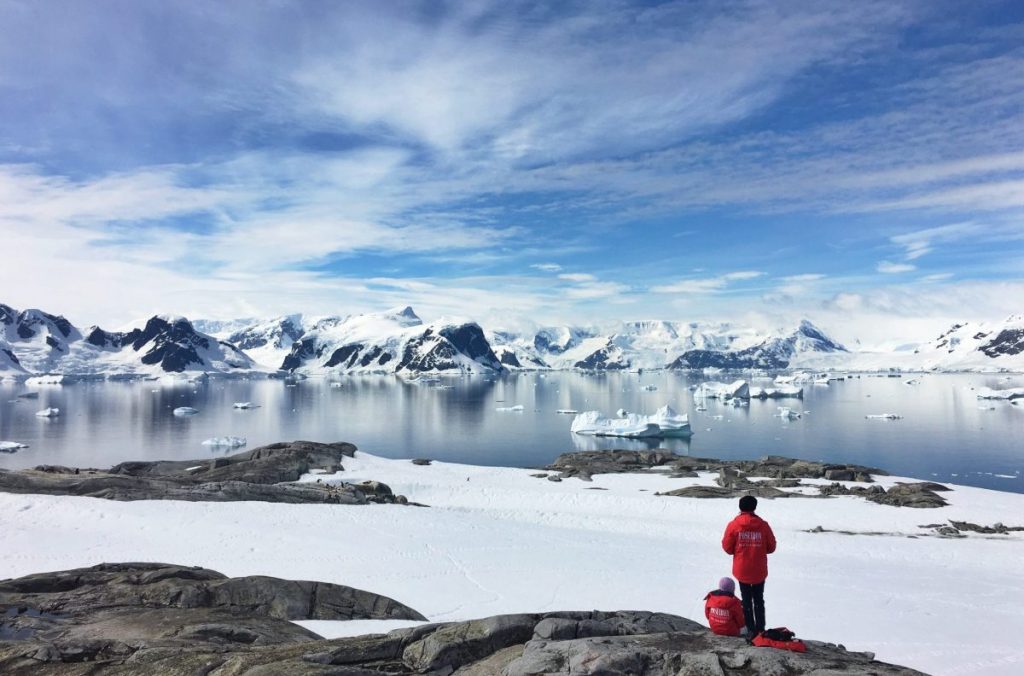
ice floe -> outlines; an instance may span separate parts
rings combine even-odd
[[[794,410],[789,407],[785,406],[778,407],[778,412],[777,416],[784,420],[793,420],[798,419],[802,416],[801,412]]]
[[[173,415],[178,416],[190,416],[199,413],[199,411],[192,407],[184,406],[182,407],[178,407],[173,410]]]
[[[215,437],[202,441],[202,445],[211,447],[232,448],[238,448],[247,445],[247,441],[246,437],[227,436]]]
[[[12,453],[22,449],[28,448],[28,445],[17,442],[9,441],[0,441],[0,452]]]
[[[898,420],[903,418],[903,416],[898,414],[890,413],[882,413],[880,414],[869,414],[865,415],[865,419],[875,419],[894,420]]]
[[[609,418],[595,410],[583,412],[576,416],[570,428],[572,432],[582,435],[634,438],[690,437],[692,433],[687,414],[679,414],[667,404],[651,415],[628,414],[620,418]]]
[[[259,408],[259,406],[251,402],[236,402],[232,405],[234,409],[245,410]]]
[[[55,407],[50,407],[39,411],[35,415],[38,417],[42,417],[47,418],[56,417],[60,415],[60,409]]]
[[[515,406],[501,407],[496,407],[494,411],[501,412],[523,412],[525,409],[524,405],[513,405]]]

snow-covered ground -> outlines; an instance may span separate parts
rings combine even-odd
[[[595,476],[592,483],[570,479],[558,483],[531,477],[531,470],[388,460],[358,452],[341,474],[307,480],[379,480],[427,508],[380,505],[366,507],[248,503],[111,502],[98,499],[0,494],[0,578],[91,565],[105,561],[160,561],[205,566],[232,575],[263,574],[346,584],[394,597],[439,622],[505,613],[579,609],[643,609],[675,613],[703,621],[703,596],[731,566],[719,545],[723,529],[736,512],[735,500],[664,498],[654,493],[696,483],[711,484],[713,478],[671,479],[656,472]],[[770,560],[766,594],[768,625],[786,625],[803,637],[842,643],[851,649],[876,651],[878,658],[938,674],[1016,674],[1024,671],[1024,655],[1017,646],[1024,629],[1024,533],[941,540],[918,526],[954,519],[986,524],[1024,525],[1023,495],[960,487],[946,495],[952,505],[935,511],[880,506],[857,498],[762,500],[759,511],[773,526],[780,546]],[[304,623],[330,636],[390,629],[386,623]],[[819,525],[826,529],[884,533],[873,535],[804,532]]]

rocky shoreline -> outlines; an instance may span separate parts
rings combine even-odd
[[[394,495],[389,487],[379,482],[332,485],[317,483],[297,483],[301,477],[315,470],[330,473],[341,471],[343,459],[353,457],[357,446],[344,442],[327,444],[307,441],[277,443],[221,458],[181,461],[125,462],[105,470],[42,465],[28,470],[12,471],[0,470],[0,492],[82,496],[124,501],[161,499],[168,500],[225,502],[236,501],[347,504],[391,503],[408,504],[404,496]]]

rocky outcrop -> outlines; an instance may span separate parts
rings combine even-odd
[[[636,472],[662,466],[674,476],[693,476],[694,471],[720,472],[724,469],[734,470],[742,475],[777,479],[794,478],[807,478],[872,482],[872,475],[887,475],[885,471],[877,468],[848,464],[823,463],[777,456],[766,456],[757,460],[724,460],[677,455],[661,449],[646,451],[587,451],[562,454],[550,465],[543,469],[560,472],[562,478],[574,477],[585,478],[595,474]]]
[[[331,444],[303,441],[296,441],[265,446],[226,457],[203,460],[180,461],[126,462],[105,470],[44,466],[18,471],[0,470],[0,492],[85,496],[124,501],[162,499],[192,501],[251,501],[301,503],[364,504],[371,503],[406,503],[404,496],[395,496],[388,487],[378,482],[332,485],[317,483],[293,483],[313,469],[335,472],[342,469],[342,458],[353,457],[357,447],[345,442]]]
[[[5,674],[92,673],[139,674],[201,674],[203,666],[219,665],[236,652],[257,652],[269,646],[310,645],[320,640],[319,636],[290,622],[294,620],[406,619],[426,620],[419,612],[387,597],[342,585],[259,576],[230,578],[209,569],[154,563],[124,563],[36,575],[0,582],[0,672]]]
[[[337,585],[256,577],[228,578],[209,570],[157,564],[107,564],[93,568],[31,576],[0,584],[0,660],[3,674],[93,674],[191,676],[199,673],[365,676],[426,674],[470,676],[559,674],[675,676],[679,674],[919,674],[912,670],[876,661],[870,653],[850,652],[839,646],[808,640],[805,654],[749,646],[743,639],[716,636],[696,622],[672,615],[639,611],[592,611],[505,615],[448,624],[430,624],[385,633],[326,641],[286,620],[372,618],[425,619],[417,612],[391,599]]]
[[[898,483],[886,490],[880,486],[860,487],[848,487],[838,483],[825,486],[819,486],[819,492],[824,496],[843,495],[859,495],[873,502],[893,506],[919,508],[936,508],[947,506],[947,502],[938,492],[949,491],[949,487],[933,482],[919,482],[910,484]]]

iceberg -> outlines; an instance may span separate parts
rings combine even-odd
[[[571,431],[580,435],[636,438],[690,437],[692,433],[687,414],[679,414],[669,406],[665,405],[649,416],[634,414],[628,414],[620,418],[609,418],[597,411],[586,411],[576,416],[571,426]]]
[[[47,408],[37,412],[35,415],[38,417],[42,417],[49,418],[56,417],[60,415],[60,408]]]
[[[723,399],[738,398],[745,399],[750,397],[750,389],[748,383],[743,380],[737,380],[727,384],[715,381],[708,381],[700,384],[694,392],[694,397]]]
[[[1024,398],[1024,388],[1014,388],[997,390],[985,387],[977,389],[977,399],[988,399],[1011,400],[1020,398]]]
[[[764,399],[789,398],[803,398],[803,388],[798,386],[780,386],[773,388],[768,388],[754,387],[750,388],[749,395],[750,398]]]
[[[227,436],[222,437],[215,437],[203,441],[202,445],[211,447],[234,448],[238,448],[247,445],[247,439],[243,437]]]
[[[28,445],[16,442],[10,441],[0,441],[0,452],[13,453],[19,450],[23,449],[28,448]]]
[[[189,416],[197,414],[199,411],[194,408],[186,406],[181,407],[173,409],[173,415],[178,416]]]

